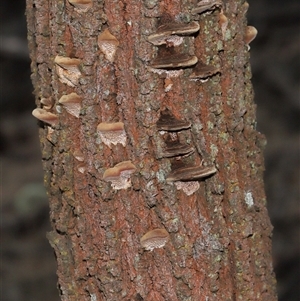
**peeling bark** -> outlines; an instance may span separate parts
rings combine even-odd
[[[256,124],[248,49],[244,39],[246,27],[246,4],[236,0],[229,0],[224,3],[222,18],[227,17],[228,24],[221,23],[219,3],[212,13],[192,14],[196,1],[150,1],[95,1],[81,9],[79,0],[73,5],[67,1],[27,0],[28,39],[32,62],[32,74],[37,106],[43,108],[43,98],[54,104],[46,109],[58,116],[59,123],[51,127],[41,123],[40,136],[46,188],[49,194],[52,231],[47,235],[57,257],[60,295],[62,301],[163,300],[175,301],[240,300],[276,300],[275,285],[271,255],[271,225],[268,217],[263,182],[263,155],[264,137],[256,131]],[[167,71],[148,68],[156,57],[165,51],[196,58],[202,63],[216,67],[220,72],[208,77],[207,81],[191,80],[190,75],[196,70],[194,65],[186,67],[180,72],[173,70],[177,63]],[[190,36],[184,36],[181,45],[154,46],[146,38],[156,32],[163,20],[186,23],[199,21],[200,31]],[[125,177],[131,183],[124,189],[114,189],[110,182],[102,180],[104,172],[124,161],[131,161],[136,168],[135,172]],[[126,145],[119,143],[107,145],[102,141],[97,130],[98,124],[123,122],[126,135]],[[199,178],[194,175],[189,182],[165,181],[172,171],[191,166],[199,168],[215,167],[218,172]],[[170,235],[164,246],[150,251],[143,249],[139,241],[145,233],[156,228],[165,229]],[[62,96],[75,93],[82,99],[80,113],[74,116],[58,103]],[[158,129],[157,122],[166,109],[186,127],[176,130],[170,126],[166,132]],[[77,69],[58,71],[54,61],[57,56],[81,60]],[[111,56],[105,53],[112,39],[116,48]],[[101,36],[101,50],[98,45],[98,38],[107,29],[114,38]],[[175,152],[176,156],[165,156],[166,150]],[[189,184],[195,191],[189,194]]]

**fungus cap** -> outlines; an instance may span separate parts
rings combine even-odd
[[[112,168],[107,169],[104,173],[103,176],[103,180],[111,182],[112,187],[117,190],[122,189],[126,189],[130,187],[131,187],[131,183],[130,178],[131,174],[135,172],[136,170],[135,164],[134,166],[131,161],[124,161],[117,164]]]
[[[201,179],[208,177],[211,175],[215,174],[218,170],[213,166],[208,167],[198,166],[195,166],[191,167],[182,167],[171,171],[170,173],[167,177],[167,182],[180,181],[189,181]]]
[[[56,56],[54,60],[54,61],[56,65],[56,72],[61,82],[68,85],[68,86],[75,87],[78,83],[81,76],[81,71],[80,73],[79,66],[82,60],[78,59],[60,56]]]
[[[214,11],[214,10],[218,8],[222,8],[223,4],[222,1],[218,0],[203,0],[199,2],[198,2],[197,6],[192,9],[192,13],[197,14],[201,14],[205,12],[210,12],[210,13]]]
[[[68,0],[69,3],[74,6],[76,11],[80,13],[81,12],[87,12],[93,5],[93,4],[92,0]]]
[[[199,31],[200,27],[198,22],[194,21],[191,22],[186,24],[187,23],[182,23],[172,22],[159,26],[156,32],[152,34],[148,37],[148,41],[155,45],[159,45],[166,44],[169,39],[170,41],[171,37],[171,36],[178,35],[189,35]]]
[[[159,119],[156,124],[158,130],[161,131],[178,131],[187,129],[191,127],[191,123],[187,121],[177,119],[177,118],[174,117],[168,109],[163,110],[165,111],[161,111],[161,114]]]
[[[198,62],[198,58],[194,55],[192,55],[181,53],[178,54],[174,53],[169,53],[171,54],[162,55],[158,54],[158,55],[150,65],[151,68],[162,69],[169,69],[176,68],[189,67],[194,65]]]
[[[59,103],[64,106],[68,113],[78,118],[80,114],[81,107],[82,97],[77,94],[73,92],[72,93],[65,95],[64,95],[59,99]]]
[[[32,113],[33,116],[41,121],[50,125],[53,126],[57,125],[58,121],[58,116],[52,113],[40,108],[37,108],[33,110]]]
[[[143,248],[144,248],[147,250],[151,251],[155,248],[160,248],[164,247],[164,246],[169,239],[169,234],[165,229],[161,228],[157,228],[148,232],[144,235],[141,237],[140,242]]]
[[[105,29],[98,37],[98,45],[101,51],[105,56],[108,61],[113,62],[115,57],[116,51],[119,45],[119,42],[116,37],[112,35],[108,29]]]
[[[188,77],[192,80],[203,79],[205,79],[214,75],[218,73],[220,73],[220,68],[211,65],[207,65],[201,62],[198,62],[194,69],[193,73]]]
[[[127,141],[126,133],[124,127],[124,123],[120,122],[116,122],[114,123],[100,123],[97,127],[97,131],[103,143],[107,145],[111,148],[111,144],[116,145],[119,143],[123,145],[125,148],[126,144],[126,139]]]

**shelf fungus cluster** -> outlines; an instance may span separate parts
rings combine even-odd
[[[169,239],[169,233],[164,229],[158,228],[148,232],[144,235],[141,237],[140,242],[141,246],[147,250],[151,251],[156,248],[161,248],[165,246]]]
[[[170,91],[173,85],[171,78],[173,77],[177,77],[183,74],[183,69],[192,67],[198,62],[198,58],[194,55],[185,52],[179,47],[183,42],[185,37],[191,36],[198,32],[200,28],[199,23],[195,21],[189,23],[169,22],[165,22],[158,27],[156,32],[148,36],[148,41],[158,47],[157,56],[148,66],[149,71],[160,74],[166,74],[165,85],[165,92]]]
[[[106,170],[103,175],[103,180],[111,183],[112,188],[116,190],[125,189],[131,187],[131,179],[130,177],[136,170],[135,164],[134,166],[131,161],[124,161],[117,164],[113,167]]]
[[[177,189],[182,191],[188,195],[191,195],[198,190],[200,186],[198,181],[212,175],[217,171],[215,167],[189,166],[184,162],[184,158],[191,156],[195,150],[194,146],[189,144],[180,142],[179,133],[184,130],[189,130],[191,126],[191,123],[187,121],[178,119],[166,108],[161,114],[159,119],[156,124],[158,130],[163,135],[165,146],[162,153],[162,157],[170,158],[172,167],[171,171],[167,177],[167,182],[174,182]]]
[[[149,71],[160,74],[165,74],[165,92],[171,91],[173,84],[171,77],[177,77],[183,74],[183,70],[189,68],[193,68],[193,71],[189,77],[193,81],[199,80],[203,82],[220,72],[220,68],[211,65],[207,65],[200,61],[197,56],[186,52],[185,47],[178,47],[183,43],[184,37],[193,37],[200,29],[199,23],[195,21],[191,21],[190,23],[166,22],[158,27],[156,32],[148,36],[148,41],[158,47],[157,55],[148,66]],[[206,1],[201,1],[193,11],[195,13],[213,12],[216,9],[222,9],[222,1]],[[220,23],[224,37],[228,21],[226,17],[221,11]]]

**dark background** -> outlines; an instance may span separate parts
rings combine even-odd
[[[50,229],[48,214],[48,202],[44,187],[38,136],[38,128],[36,120],[30,115],[35,106],[30,77],[30,62],[27,49],[25,11],[25,0],[0,1],[0,22],[1,110],[0,129],[1,191],[1,301],[59,301],[56,286],[56,264],[53,252],[45,236]],[[258,30],[258,36],[251,44],[251,59],[257,108],[258,130],[266,135],[268,143],[265,153],[265,182],[268,201],[268,207],[274,229],[273,240],[273,255],[278,284],[279,301],[300,300],[300,283],[299,279],[300,263],[299,257],[300,252],[299,159],[299,143],[300,75],[300,0],[266,0],[249,1],[250,7],[248,14],[249,25],[254,25]]]

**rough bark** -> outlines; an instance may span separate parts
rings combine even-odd
[[[78,11],[67,1],[27,0],[28,39],[32,62],[32,76],[38,108],[50,102],[45,108],[58,116],[59,123],[53,127],[40,123],[40,135],[45,181],[50,201],[50,216],[53,229],[47,236],[57,256],[59,289],[62,300],[90,300],[94,301],[131,300],[198,300],[276,300],[275,286],[271,255],[271,225],[268,217],[263,182],[263,159],[262,148],[265,143],[264,137],[256,131],[255,107],[250,79],[249,53],[244,41],[246,25],[246,6],[243,1],[229,0],[224,3],[223,10],[228,19],[227,29],[223,34],[219,22],[220,10],[204,15],[190,14],[197,1],[149,1],[94,1],[93,6],[85,12]],[[196,55],[200,61],[220,67],[221,73],[209,78],[207,82],[191,81],[189,77],[194,67],[185,68],[181,75],[170,79],[150,71],[147,67],[158,53],[158,48],[147,41],[147,36],[155,32],[163,16],[168,16],[169,20],[188,23],[192,21],[200,22],[200,31],[192,37],[186,37],[178,51]],[[191,127],[177,132],[180,142],[195,148],[195,153],[181,158],[167,158],[163,155],[167,136],[175,136],[158,131],[157,125],[161,112],[167,108],[177,119],[191,122]],[[177,189],[175,183],[165,181],[176,162],[200,166],[203,159],[203,166],[216,166],[217,173],[199,181],[200,188],[190,196]],[[115,190],[112,184],[103,180],[104,172],[118,163],[129,160],[138,168],[130,177],[132,184],[128,189]],[[80,59],[80,79],[73,87],[59,80],[54,61],[57,55]],[[97,127],[100,122],[124,122],[127,139],[126,147],[121,144],[107,146],[99,137]],[[154,228],[165,228],[171,237],[164,247],[148,251],[142,248],[139,238]],[[119,42],[114,60],[108,60],[98,46],[97,38],[107,28]],[[82,97],[80,117],[72,116],[59,102],[60,97],[73,92]],[[171,90],[165,88],[173,82]]]

